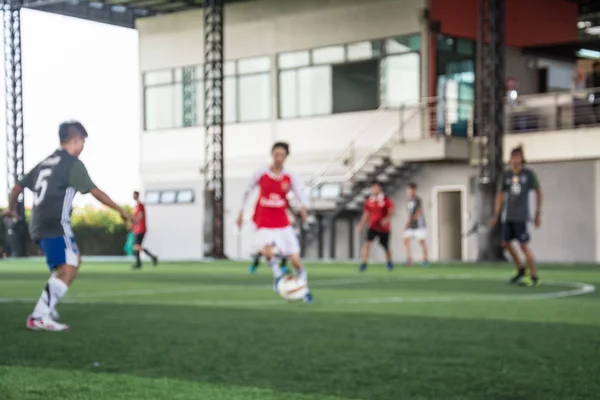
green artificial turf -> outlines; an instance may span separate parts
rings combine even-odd
[[[245,263],[162,264],[158,269],[130,270],[129,265],[116,263],[90,263],[83,266],[79,277],[58,309],[72,330],[66,333],[28,332],[23,325],[48,276],[42,262],[1,262],[0,267],[0,400],[58,399],[97,400],[171,399],[240,400],[340,400],[344,399],[389,400],[554,400],[600,399],[600,294],[593,289],[600,284],[600,267],[542,266],[540,273],[545,285],[538,288],[519,288],[506,283],[512,272],[507,266],[441,265],[424,268],[398,268],[389,274],[382,266],[370,266],[367,272],[360,275],[353,264],[308,264],[310,282],[316,304],[286,303],[273,293],[270,272],[263,266],[256,275],[248,276]]]

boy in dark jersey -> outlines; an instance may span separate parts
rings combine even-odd
[[[131,220],[125,211],[111,200],[109,196],[95,186],[82,162],[78,158],[83,149],[88,134],[80,122],[63,122],[59,128],[60,148],[41,162],[16,183],[9,196],[9,206],[4,215],[16,218],[17,199],[26,187],[33,192],[33,207],[29,224],[31,238],[38,244],[45,255],[51,275],[32,313],[27,319],[26,325],[28,329],[48,331],[68,331],[70,326],[55,321],[52,316],[55,312],[55,306],[66,293],[70,284],[76,278],[81,259],[71,227],[72,202],[77,192],[84,194],[90,193],[103,204],[120,213],[124,220]]]
[[[408,203],[407,201],[408,213],[408,219],[405,226],[404,237],[404,243],[406,255],[406,265],[409,266],[412,264],[411,242],[415,238],[418,242],[422,250],[422,265],[425,266],[428,264],[428,252],[426,240],[427,238],[427,232],[423,208],[422,200],[417,194],[417,187],[416,183],[409,183],[407,191]]]
[[[533,253],[529,245],[530,237],[528,226],[531,219],[529,203],[529,192],[533,190],[536,194],[536,210],[534,221],[536,228],[541,225],[542,194],[539,182],[535,173],[530,169],[524,167],[524,160],[522,148],[518,147],[511,151],[510,168],[504,172],[502,179],[498,184],[494,215],[490,223],[490,229],[497,223],[502,212],[502,234],[503,246],[511,256],[517,269],[517,274],[511,279],[510,283],[522,283],[528,286],[537,286],[541,283],[538,277]],[[518,241],[524,254],[529,272],[529,276],[527,277],[526,270],[522,263],[516,250],[512,244],[514,240]]]
[[[386,267],[390,272],[394,268],[392,260],[391,252],[389,248],[389,242],[391,227],[391,220],[395,213],[394,204],[392,200],[388,196],[383,193],[380,182],[373,182],[371,186],[371,195],[366,200],[363,207],[363,215],[357,228],[359,232],[363,231],[365,225],[368,223],[367,239],[363,247],[361,263],[359,267],[360,272],[366,271],[371,245],[374,239],[378,238],[379,243],[385,252],[387,262]]]

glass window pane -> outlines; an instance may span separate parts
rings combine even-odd
[[[458,39],[456,43],[456,49],[457,53],[464,55],[468,55],[469,56],[474,54],[474,41],[470,40],[462,39]]]
[[[327,64],[344,63],[344,46],[333,46],[322,48],[312,50],[313,60],[313,64]]]
[[[175,68],[174,70],[173,68],[174,81],[177,82],[181,82],[183,73],[182,72],[183,68]]]
[[[237,98],[236,77],[226,77],[224,80],[224,121],[227,123],[233,123],[237,122]]]
[[[298,98],[298,82],[297,78],[298,70],[280,71],[279,78],[279,118],[291,118],[297,116]]]
[[[204,89],[204,82],[200,80],[201,81],[196,81],[196,120],[196,125],[203,126],[204,124],[205,111],[204,106],[204,96],[205,98]]]
[[[347,59],[350,61],[369,59],[375,57],[379,57],[378,51],[376,54],[373,42],[368,41],[364,42],[355,43],[347,45]]]
[[[173,71],[170,69],[166,69],[168,70],[152,71],[144,73],[144,86],[154,85],[167,84],[172,83],[173,79]]]
[[[420,35],[412,35],[408,36],[386,39],[386,50],[387,54],[395,54],[408,52],[412,51],[416,51],[420,50],[421,46],[420,39]]]
[[[455,51],[454,50],[454,39],[450,37],[441,35],[438,35],[437,40],[437,44],[436,44],[438,51],[451,52]]]
[[[194,192],[191,190],[181,190],[177,192],[177,203],[192,203],[194,200]]]
[[[249,74],[262,72],[266,72],[270,71],[271,63],[270,57],[267,56],[263,57],[257,57],[239,60],[237,68],[238,68],[238,74]]]
[[[254,121],[261,120],[265,120],[270,118],[270,74],[256,74],[254,75],[238,76],[239,94],[239,118],[240,122]]]
[[[382,60],[382,80],[381,84],[382,104],[387,107],[399,107],[403,105],[413,105],[418,103],[420,95],[420,58],[418,53],[409,53],[407,54],[387,57]]]
[[[299,106],[299,116],[323,115],[332,113],[332,75],[330,66],[320,66],[318,67],[311,67],[298,70]]]
[[[144,198],[144,203],[148,205],[154,204],[158,204],[160,200],[160,192],[156,191],[147,191]]]
[[[171,204],[175,202],[176,198],[176,191],[172,190],[167,190],[169,191],[165,191],[161,192],[160,201],[161,204]]]
[[[308,50],[302,51],[279,54],[278,59],[278,67],[281,69],[292,68],[304,66],[308,66],[310,58]]]
[[[171,84],[173,85],[153,86],[145,88],[144,108],[145,120],[145,130],[151,130],[181,127],[183,120],[183,96],[181,84]]]

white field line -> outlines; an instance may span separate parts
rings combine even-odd
[[[575,282],[547,282],[546,286],[567,286],[573,289],[547,293],[538,293],[507,295],[474,295],[452,296],[408,297],[391,297],[339,299],[328,304],[377,304],[396,303],[457,302],[478,300],[483,301],[504,301],[556,299],[583,295],[595,292],[596,287],[590,284]],[[191,306],[209,306],[213,305],[234,306],[263,305],[275,305],[282,304],[282,300],[214,300],[182,301],[146,301],[124,300],[93,300],[99,293],[89,293],[89,301],[84,297],[73,297],[65,299],[61,303],[74,304],[112,304],[135,305],[168,305]],[[270,289],[272,285],[259,285],[241,286],[211,286],[188,288],[182,288],[177,292],[172,290],[158,291],[146,290],[142,291],[112,292],[103,292],[103,296],[110,295],[114,296],[131,295],[147,295],[167,293],[177,293],[210,290],[220,290],[228,288],[236,289],[240,288],[247,289]],[[380,279],[346,279],[317,281],[311,284],[312,287],[340,286],[364,283],[380,282],[385,280]],[[409,280],[414,281],[424,280],[465,279],[473,279],[470,275],[446,275],[440,276],[411,277],[395,280],[400,282]],[[0,298],[0,303],[31,303],[37,299],[31,298]]]

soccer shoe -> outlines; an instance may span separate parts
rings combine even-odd
[[[155,267],[159,266],[158,265],[158,257],[154,256],[153,258],[152,256],[152,265]]]
[[[423,267],[427,267],[429,266],[429,262],[427,260],[423,260],[425,261],[422,261],[421,266]]]
[[[386,265],[386,268],[388,271],[392,271],[394,268],[394,266],[392,262],[388,262]]]
[[[53,309],[50,313],[50,317],[55,321],[59,321],[60,319],[60,314],[55,310],[57,309]]]
[[[257,272],[256,271],[258,267],[258,265],[254,265],[254,264],[250,266],[248,270],[249,274],[253,274]]]
[[[283,274],[284,275],[286,275],[290,273],[290,272],[289,268],[285,265],[284,265],[280,267]]]
[[[303,299],[305,303],[314,303],[315,301],[314,297],[313,296],[309,291],[304,297],[304,299]]]
[[[365,272],[367,269],[367,264],[364,264],[364,263],[360,265],[359,268],[359,272]]]
[[[132,269],[142,269],[142,265],[140,264],[134,264],[132,267]]]
[[[520,279],[526,278],[526,273],[524,269],[522,270],[518,270],[517,274],[513,277],[510,279],[509,283],[513,284],[517,284],[522,280]]]
[[[528,276],[529,277],[525,277],[521,282],[522,286],[529,287],[537,287],[541,285],[541,280],[538,278],[532,278]]]
[[[296,272],[296,274],[297,278],[302,279],[305,281],[307,281],[307,274],[305,269],[302,269]]]
[[[70,329],[68,325],[62,324],[55,321],[49,316],[45,316],[41,318],[36,318],[35,320],[32,316],[28,316],[26,323],[26,327],[30,330],[35,331],[49,331],[56,332],[65,331],[69,331]]]

